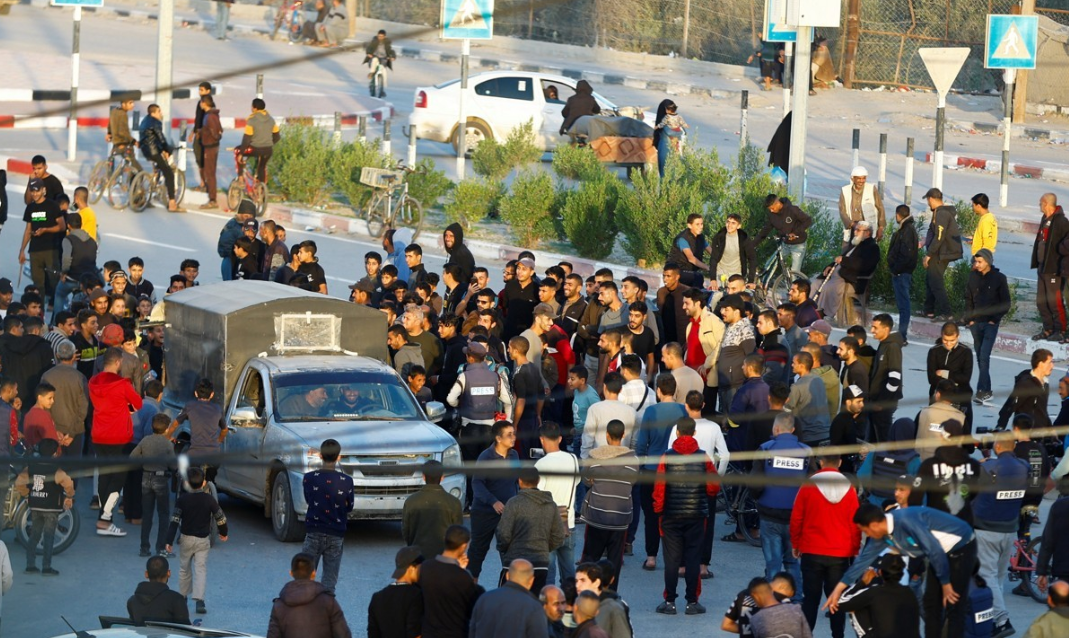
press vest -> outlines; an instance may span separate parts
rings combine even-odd
[[[801,443],[794,434],[782,434],[761,445],[760,450],[771,453],[771,457],[765,460],[764,472],[770,479],[792,479],[796,484],[771,484],[765,488],[757,502],[764,507],[789,511],[792,507],[803,478],[809,474],[809,447]],[[803,456],[802,451],[808,453]]]
[[[492,421],[497,411],[500,379],[499,375],[490,369],[485,362],[465,365],[463,373],[464,389],[459,405],[459,409],[461,417],[470,421]]]
[[[1017,523],[1028,483],[1029,465],[1009,452],[1004,452],[995,459],[984,463],[983,467],[991,478],[983,485],[973,505],[974,524],[977,528],[997,532],[1012,532],[1017,530]]]
[[[686,241],[693,255],[700,260],[703,257],[706,250],[706,242],[704,236],[695,237],[690,232],[688,228],[677,235],[673,242],[672,248],[668,256],[668,261],[677,263],[681,271],[687,272],[691,272],[697,269],[687,258],[681,249],[677,245],[680,239]]]
[[[63,510],[64,489],[54,481],[55,468],[36,467],[32,466],[28,468],[30,479],[28,502],[31,510],[58,512]]]

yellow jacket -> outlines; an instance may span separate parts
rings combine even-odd
[[[973,256],[980,250],[985,248],[994,253],[996,248],[998,233],[997,222],[993,213],[989,212],[980,217],[977,227],[973,236],[971,249]]]

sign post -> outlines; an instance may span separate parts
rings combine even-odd
[[[68,148],[67,157],[68,161],[74,161],[76,157],[77,145],[77,108],[80,66],[80,44],[81,10],[82,6],[99,7],[103,6],[103,0],[51,0],[52,6],[74,6],[73,21],[71,93],[70,102],[70,111],[68,125]]]
[[[931,47],[918,49],[938,93],[932,187],[942,189],[945,122],[946,97],[953,83],[970,52],[968,47]]]
[[[786,24],[787,8],[787,0],[765,0],[764,20],[762,38],[766,42],[779,42],[784,43],[784,69],[781,81],[783,100],[783,111],[784,117],[790,111],[791,61],[793,50],[793,44],[797,39],[798,29]]]
[[[1004,207],[1008,204],[1009,159],[1013,106],[1013,91],[1017,69],[1035,69],[1038,44],[1038,17],[1021,15],[989,15],[987,17],[987,34],[985,48],[985,68],[1003,69],[1004,88],[1003,93],[1004,107],[1002,156],[1000,182],[1000,205]]]
[[[467,152],[467,116],[465,108],[465,100],[468,86],[470,43],[472,39],[490,40],[493,36],[493,16],[494,4],[493,0],[443,0],[441,15],[441,39],[462,39],[459,108],[457,132],[457,179],[465,179],[465,159]]]

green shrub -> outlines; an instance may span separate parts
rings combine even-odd
[[[431,209],[437,207],[444,196],[448,194],[454,186],[453,182],[446,177],[444,171],[436,169],[434,161],[429,158],[425,158],[417,163],[415,172],[407,176],[406,180],[408,184],[410,196],[420,202],[425,213]]]
[[[520,246],[534,248],[544,239],[554,236],[553,209],[556,199],[556,194],[552,179],[546,171],[522,171],[513,181],[510,193],[501,200],[499,208],[502,218],[509,226],[511,232]]]
[[[472,152],[472,163],[475,173],[492,181],[502,181],[514,170],[539,161],[543,152],[537,145],[532,120],[528,120],[525,124],[517,127],[510,132],[502,143],[492,138],[481,141]]]
[[[560,218],[564,235],[581,257],[599,260],[606,258],[612,252],[618,230],[614,221],[614,214],[621,185],[617,178],[602,169],[602,174],[585,181],[581,181],[575,190],[560,189],[564,199],[560,206]]]
[[[635,171],[632,176],[633,188],[623,190],[619,198],[616,211],[617,224],[624,237],[624,248],[635,260],[645,260],[650,267],[663,263],[671,248],[673,240],[686,225],[686,219],[691,213],[704,214],[703,197],[698,184],[682,178],[685,169],[682,162],[675,155],[667,162],[664,178],[660,178],[657,170]]]
[[[393,159],[382,154],[378,142],[371,140],[362,142],[358,141],[343,144],[333,149],[330,160],[326,165],[326,171],[335,192],[343,195],[354,210],[361,210],[370,198],[373,189],[360,182],[361,172],[364,167],[387,168],[393,165]]]
[[[811,275],[819,272],[841,254],[842,238],[842,225],[837,213],[833,213],[823,201],[817,200],[802,202],[801,207],[812,219],[812,223],[807,233],[807,244],[806,256],[802,265],[803,274]]]
[[[956,220],[963,237],[972,237],[978,225],[979,217],[973,210],[971,200],[958,200],[953,202],[956,213]]]
[[[589,146],[574,146],[570,144],[560,144],[553,153],[552,167],[559,178],[576,181],[584,181],[601,178],[602,175],[608,172],[604,165],[598,160],[596,155]]]
[[[332,153],[330,138],[325,130],[306,124],[288,124],[281,128],[281,140],[275,145],[269,169],[269,191],[277,194],[287,201],[296,202],[315,206],[325,203],[331,195],[330,176],[324,167],[329,166]]]
[[[456,222],[461,224],[465,231],[470,231],[473,225],[486,217],[491,211],[500,194],[499,185],[479,178],[468,178],[456,184],[452,191],[452,200],[445,205],[444,210],[446,220],[450,223]]]
[[[679,157],[683,166],[682,179],[698,186],[704,202],[710,213],[719,212],[715,209],[719,204],[727,199],[728,189],[732,179],[732,170],[720,162],[716,148],[708,149],[688,148],[687,152]],[[724,218],[718,215],[714,215],[721,225]],[[709,229],[714,233],[718,229]]]

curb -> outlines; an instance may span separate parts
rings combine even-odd
[[[1035,179],[1041,179],[1069,181],[1069,168],[1042,166],[1010,162],[1009,171],[1013,176]],[[970,168],[991,173],[1001,173],[1002,160],[982,157],[972,157],[944,154],[944,166],[948,168]],[[929,152],[924,154],[922,162],[927,163],[933,163],[934,153]]]
[[[1055,144],[1069,144],[1069,132],[1058,130],[1039,128],[1026,125],[1018,124],[1011,127],[1011,137],[1036,140],[1043,140]],[[1003,136],[1003,128],[1002,123],[978,122],[958,120],[947,120],[948,126],[971,133],[979,133]]]
[[[28,113],[28,115],[0,115],[0,128],[27,129],[66,129],[71,118],[63,116],[39,117]],[[358,127],[359,117],[366,117],[375,123],[393,119],[394,105],[388,102],[386,106],[361,112],[342,115],[341,122],[343,128]],[[312,124],[319,127],[333,127],[335,114],[324,115],[293,116],[277,118],[280,124]],[[110,120],[106,117],[79,117],[76,124],[80,128],[107,128]],[[245,128],[246,118],[220,117],[223,128],[229,130],[239,130]],[[184,125],[193,125],[193,118],[172,118],[172,128],[177,129]]]
[[[0,168],[5,169],[10,174],[28,176],[33,172],[32,165],[29,159],[25,159],[4,155],[0,155]],[[80,184],[82,180],[79,174],[56,162],[57,163],[49,165],[49,172],[56,175],[61,181],[67,184]]]

